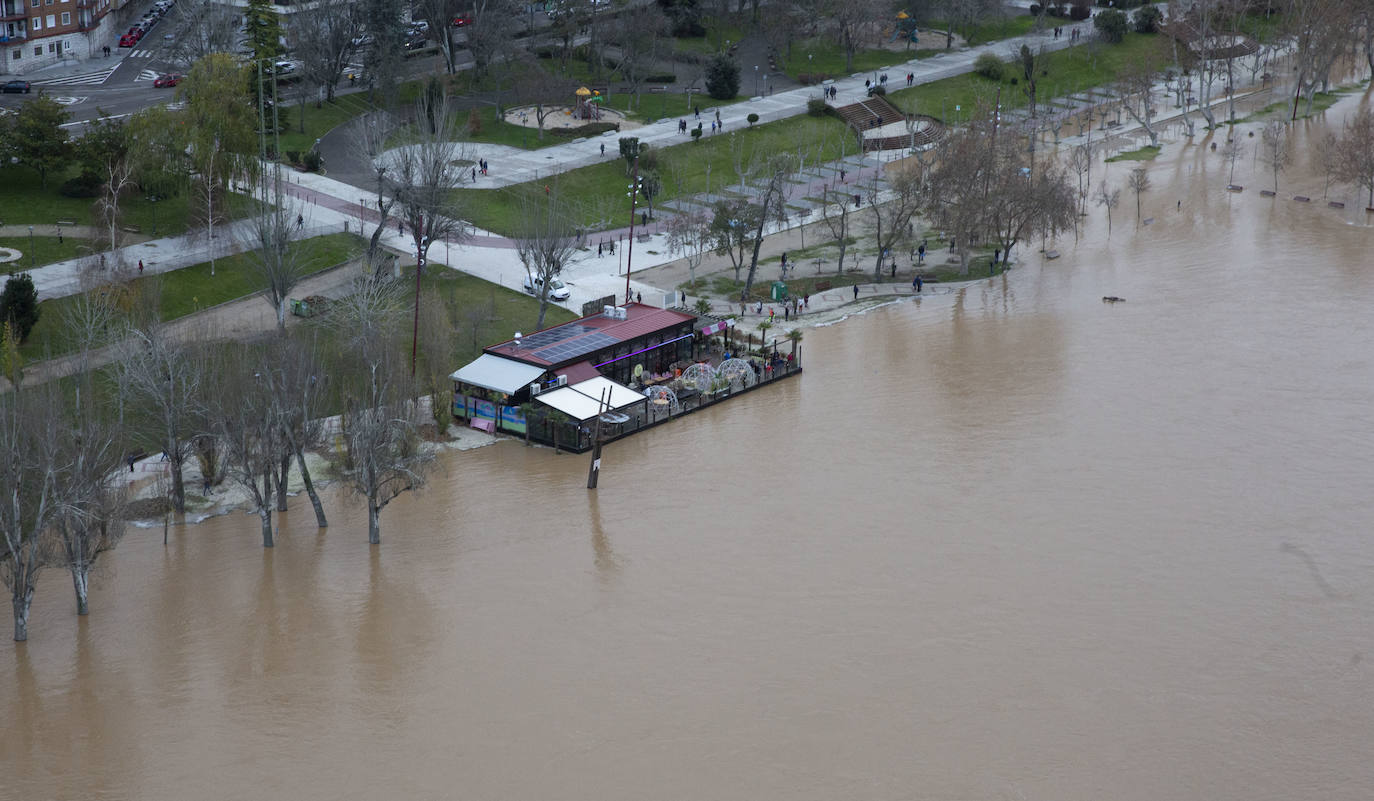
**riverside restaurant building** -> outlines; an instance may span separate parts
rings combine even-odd
[[[699,319],[691,313],[634,303],[616,307],[606,306],[602,312],[487,347],[477,359],[453,373],[454,389],[453,414],[472,426],[492,433],[503,431],[578,452],[590,448],[590,432],[596,418],[613,412],[615,419],[625,418],[635,429],[651,416],[644,389],[673,377],[678,370],[694,361]],[[610,438],[626,432],[611,430]]]

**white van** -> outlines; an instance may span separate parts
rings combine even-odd
[[[561,280],[555,277],[549,281],[548,298],[555,300],[567,300],[570,296],[570,290]],[[524,280],[524,288],[527,293],[538,296],[543,283],[542,277],[538,276],[531,277],[527,274]]]

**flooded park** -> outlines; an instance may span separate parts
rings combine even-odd
[[[886,305],[805,334],[806,373],[607,447],[598,491],[586,490],[587,459],[513,441],[450,455],[429,487],[386,508],[387,542],[368,547],[364,511],[330,490],[331,528],[317,531],[309,504],[296,500],[271,551],[261,547],[254,518],[236,513],[172,531],[133,531],[93,577],[91,617],[78,618],[55,570],[35,601],[31,641],[5,648],[0,749],[13,798],[168,799],[200,798],[747,799],[1364,800],[1372,788],[1374,565],[1374,364],[1369,353],[1373,230],[1360,203],[1329,209],[1312,143],[1368,100],[1353,94],[1314,120],[1291,125],[1298,158],[1271,199],[1264,165],[1243,158],[1233,179],[1209,138],[1166,131],[1140,223],[1124,202],[1112,229],[1094,208],[1078,241],[1061,237],[1055,261],[1027,247],[1017,268],[995,278]],[[1134,163],[1097,164],[1119,186]]]

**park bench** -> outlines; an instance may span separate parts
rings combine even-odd
[[[489,434],[495,434],[495,421],[484,419],[473,419],[470,423],[470,427],[483,431]]]
[[[78,224],[76,220],[72,219],[60,219],[56,221],[57,226],[58,225],[74,226]]]
[[[137,226],[125,225],[126,226],[121,226],[121,230],[127,233],[136,234],[141,234],[141,228]]]

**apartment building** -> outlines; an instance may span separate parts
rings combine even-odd
[[[63,60],[83,60],[101,53],[101,47],[118,34],[102,24],[110,14],[128,5],[132,0],[0,0],[0,74],[23,74]]]

